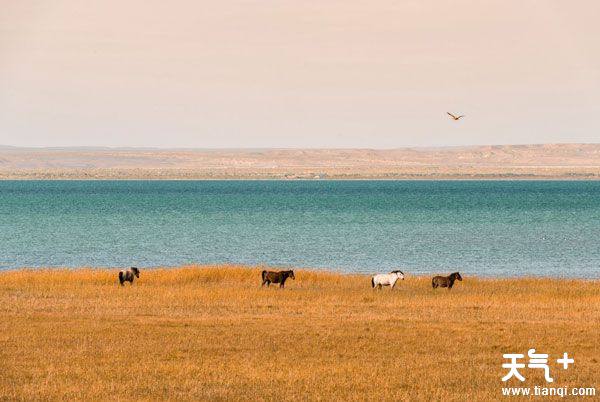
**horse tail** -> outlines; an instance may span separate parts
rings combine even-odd
[[[432,288],[436,289],[435,288],[436,286],[435,285],[435,278],[432,278]]]
[[[372,276],[371,281],[372,288],[376,287],[375,286],[374,278]]]
[[[119,281],[121,285],[123,285],[124,279],[124,275],[123,271],[120,271],[119,274]]]
[[[264,283],[267,273],[267,271],[265,270],[263,270],[261,274],[261,276]]]

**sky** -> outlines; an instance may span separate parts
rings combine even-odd
[[[133,0],[69,1],[0,0],[0,144],[19,146],[118,146],[220,148],[387,148],[425,146],[581,142],[600,142],[600,1],[465,0],[447,1],[330,0],[324,1],[283,0],[175,1]],[[467,115],[457,123],[446,116],[446,111]]]

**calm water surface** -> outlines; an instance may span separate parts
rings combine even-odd
[[[453,270],[485,276],[559,276],[600,278],[600,182],[567,181],[182,181],[0,181],[0,269],[23,267],[136,266],[172,266],[190,263],[239,263],[321,268],[347,272],[385,271],[398,267],[411,273],[449,272]]]

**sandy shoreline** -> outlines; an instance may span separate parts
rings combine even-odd
[[[0,173],[0,181],[34,181],[38,180],[73,181],[182,181],[237,181],[241,180],[248,181],[275,181],[284,180],[289,181],[316,180],[318,179],[307,176],[302,176],[291,178],[287,177],[264,175],[265,176],[249,175],[226,176],[204,175],[200,174],[187,176],[178,174],[170,175],[159,175],[153,174],[133,175],[128,172],[122,175],[88,173],[90,174],[73,174],[69,173],[63,174],[33,173],[10,173]],[[467,175],[437,175],[433,174],[423,175],[378,175],[368,176],[364,175],[340,176],[332,175],[326,178],[318,180],[333,181],[339,180],[344,181],[378,180],[399,181],[482,181],[488,180],[509,181],[595,181],[600,180],[600,175],[587,173],[579,174],[557,175],[540,175],[536,174],[514,175],[483,175],[479,174]]]

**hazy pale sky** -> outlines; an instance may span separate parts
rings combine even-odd
[[[183,147],[355,147],[384,148],[408,146],[569,142],[600,142],[600,1],[459,1],[354,1],[248,0],[244,1],[62,0],[0,0],[0,144],[32,146],[79,146],[83,145]],[[444,114],[448,111],[468,115],[455,123]]]

